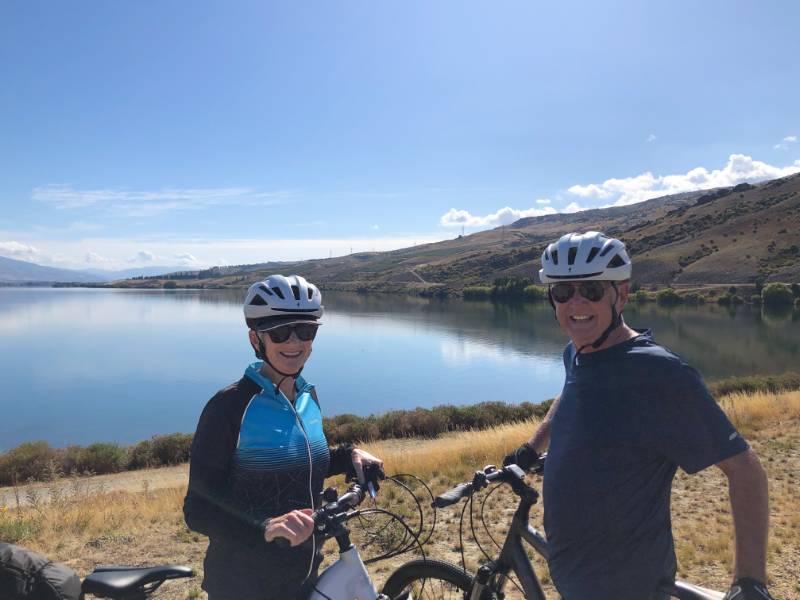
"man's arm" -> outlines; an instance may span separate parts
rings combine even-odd
[[[554,400],[541,424],[530,440],[526,444],[531,447],[539,454],[545,453],[548,447],[550,442],[550,424],[554,415],[560,400],[560,395],[557,395]]]
[[[728,478],[730,499],[734,523],[736,544],[734,581],[744,576],[766,583],[766,552],[768,532],[768,488],[766,474],[757,456],[752,450],[748,449],[716,464]]]

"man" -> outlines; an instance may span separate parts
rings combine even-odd
[[[598,232],[567,234],[544,249],[540,279],[549,285],[549,296],[558,323],[571,340],[564,353],[566,380],[562,391],[532,439],[505,458],[504,464],[515,463],[527,469],[544,450],[549,450],[544,473],[544,523],[550,551],[549,566],[554,583],[565,600],[642,600],[659,598],[658,583],[675,579],[676,565],[670,518],[671,483],[678,466],[691,475],[714,464],[727,475],[736,537],[735,580],[726,597],[734,600],[768,599],[765,568],[768,514],[767,477],[757,458],[708,393],[698,373],[677,356],[654,342],[650,331],[631,329],[621,316],[628,297],[632,265],[623,243]]]

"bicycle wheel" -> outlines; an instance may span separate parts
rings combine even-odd
[[[464,600],[471,586],[472,576],[460,568],[448,562],[437,560],[415,560],[407,563],[398,568],[389,578],[384,585],[382,592],[393,600],[408,600],[412,598],[416,600]]]

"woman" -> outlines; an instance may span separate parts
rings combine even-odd
[[[236,599],[305,598],[314,583],[321,556],[313,538],[312,508],[316,508],[325,477],[350,471],[362,478],[364,464],[383,462],[364,451],[349,446],[329,449],[322,427],[322,416],[314,387],[299,375],[310,355],[323,311],[320,290],[300,276],[273,275],[250,286],[244,304],[245,320],[249,329],[249,341],[259,361],[248,366],[242,379],[219,391],[207,404],[201,416],[192,445],[188,494],[183,507],[187,527],[210,537],[204,564],[203,588],[212,600]],[[273,541],[280,536],[290,541],[291,548],[280,548]]]

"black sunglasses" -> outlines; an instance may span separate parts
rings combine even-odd
[[[315,323],[296,323],[292,324],[283,325],[270,329],[266,331],[271,341],[278,344],[286,342],[290,337],[293,330],[300,341],[310,341],[315,338],[319,325]]]
[[[550,286],[550,295],[553,300],[560,304],[568,302],[573,296],[577,287],[579,293],[582,297],[591,302],[597,302],[602,299],[605,293],[605,287],[601,281],[583,281],[578,283],[572,282],[560,282]]]

